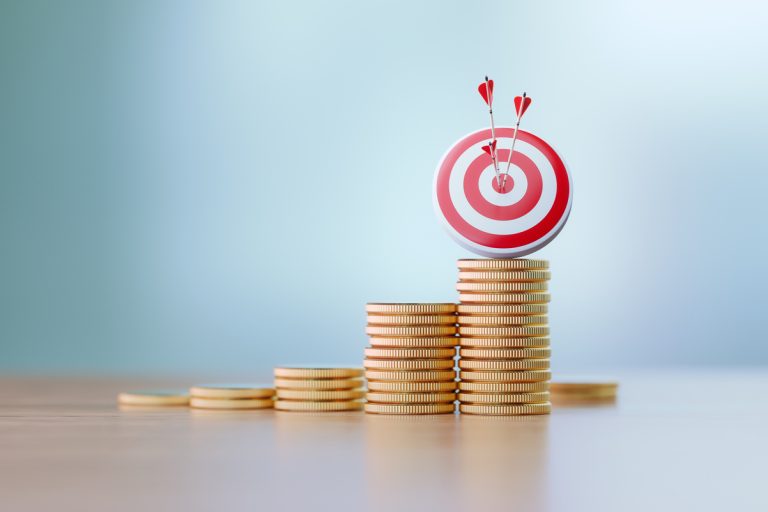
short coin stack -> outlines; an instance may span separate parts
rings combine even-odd
[[[273,407],[275,390],[267,386],[248,384],[207,384],[190,387],[190,407],[202,409],[233,410],[270,409]]]
[[[366,330],[370,338],[370,347],[366,348],[364,365],[368,382],[368,391],[365,409],[367,413],[403,415],[454,413],[455,409],[456,389],[455,357],[456,353],[456,305],[452,303],[369,303],[366,307],[368,324]]]
[[[275,409],[283,411],[304,412],[332,412],[360,410],[364,406],[361,400],[365,395],[363,376],[363,370],[358,368],[304,367],[276,367],[274,371],[277,399],[275,403]]]
[[[459,279],[457,286],[460,298],[458,313],[460,356],[459,408],[462,413],[488,415],[548,414],[551,409],[549,390],[550,370],[550,344],[547,311],[550,298],[547,292],[550,275],[547,261],[528,259],[466,259],[458,261]]]

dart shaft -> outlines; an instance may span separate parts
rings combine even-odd
[[[492,99],[492,93],[487,79],[485,83],[486,87],[487,100],[489,107],[489,111],[491,130],[491,136],[492,138],[490,146],[490,151],[495,174],[498,186],[501,187],[501,182],[499,169],[495,146],[493,143],[496,139],[495,134],[495,125],[493,116]]]

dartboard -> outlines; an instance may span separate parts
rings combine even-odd
[[[484,129],[465,136],[451,147],[441,160],[435,173],[433,198],[436,212],[453,238],[466,249],[483,256],[499,258],[509,258],[527,255],[543,247],[557,235],[567,220],[572,205],[572,181],[564,161],[548,143],[531,133],[519,130],[506,181],[497,179],[491,156],[481,148],[491,140],[491,129]],[[500,174],[505,173],[514,131],[513,127],[497,127],[495,131]]]

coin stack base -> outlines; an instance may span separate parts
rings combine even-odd
[[[276,393],[277,399],[274,406],[276,410],[295,412],[336,412],[361,410],[363,406],[361,399],[365,397],[364,382],[362,378],[363,370],[359,368],[301,367],[279,367],[274,369]]]
[[[548,283],[550,276],[548,261],[529,259],[470,259],[458,261],[459,279],[457,284],[460,300],[457,310],[458,316],[460,381],[458,398],[460,413],[480,415],[519,415],[548,414],[551,410],[549,381],[551,377],[548,317]]]
[[[368,390],[365,411],[372,414],[402,415],[446,414],[455,412],[456,386],[455,356],[456,352],[456,305],[451,303],[369,303],[366,307],[368,323],[365,331],[370,337],[370,347],[366,348],[364,364],[368,381]]]
[[[274,402],[275,392],[273,388],[264,385],[244,384],[207,384],[190,387],[190,407],[200,409],[223,410],[243,410],[272,409]]]

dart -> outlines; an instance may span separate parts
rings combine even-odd
[[[485,152],[491,157],[494,168],[496,171],[498,168],[496,157],[496,148],[497,142],[495,139],[493,141],[489,142],[489,144],[481,147],[481,149]],[[496,177],[497,179],[497,185],[501,187],[501,183],[498,181],[500,177],[497,171]]]
[[[478,87],[478,91],[488,106],[489,108],[490,123],[491,127],[491,136],[492,140],[488,147],[490,151],[486,151],[491,156],[497,181],[497,186],[502,187],[496,155],[496,147],[495,126],[493,116],[493,110],[492,106],[493,100],[493,90],[494,82],[485,75],[485,80]]]
[[[500,188],[503,190],[510,169],[512,156],[514,152],[515,144],[517,139],[519,126],[523,115],[532,102],[531,98],[527,96],[525,91],[522,96],[515,97],[514,101],[517,117],[517,119],[514,131],[512,143],[502,183]]]

